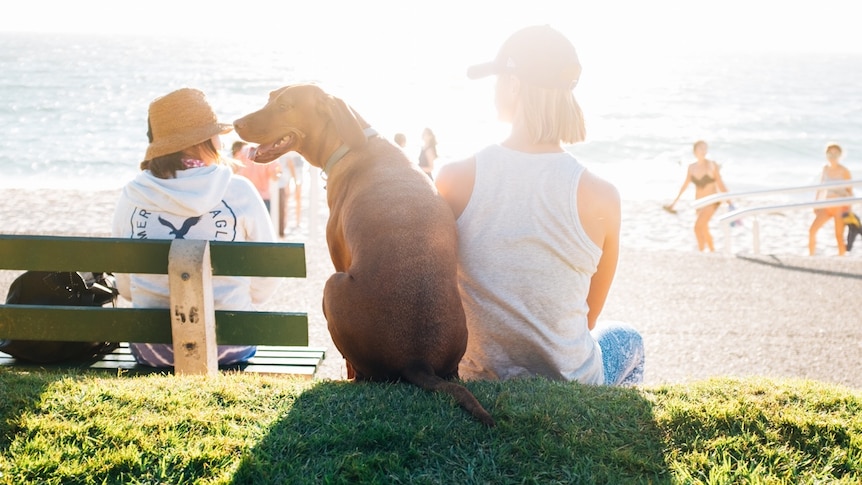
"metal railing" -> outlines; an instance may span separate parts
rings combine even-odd
[[[730,255],[732,251],[730,227],[732,222],[739,220],[745,217],[753,216],[752,230],[753,248],[754,254],[760,254],[760,245],[759,222],[756,215],[767,213],[780,213],[793,210],[812,209],[853,205],[851,204],[862,202],[862,197],[844,197],[803,202],[751,207],[733,210],[721,216],[718,220],[722,228],[725,238],[725,254]],[[693,204],[696,209],[718,202],[729,200],[739,200],[752,197],[824,190],[833,188],[862,186],[862,180],[846,180],[819,184],[764,190],[732,193],[726,192],[716,194],[699,199]]]
[[[695,209],[707,206],[717,202],[734,199],[740,199],[749,197],[806,192],[839,187],[847,187],[862,186],[862,179],[852,180],[829,182],[820,184],[800,186],[733,193],[729,192],[723,192],[715,194],[697,200],[692,204]]]

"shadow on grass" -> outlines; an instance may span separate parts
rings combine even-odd
[[[514,382],[471,382],[466,384],[497,420],[497,427],[489,429],[477,423],[448,396],[426,392],[405,384],[353,384],[342,382],[322,382],[301,394],[288,413],[276,422],[264,438],[243,457],[232,483],[556,483],[670,483],[670,473],[664,457],[663,436],[653,420],[652,405],[636,390],[582,385],[534,379]]]

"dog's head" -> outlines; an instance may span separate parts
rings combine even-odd
[[[329,144],[344,144],[352,148],[360,147],[367,141],[363,130],[368,126],[361,117],[340,98],[328,94],[315,84],[297,84],[283,87],[271,92],[267,104],[261,109],[234,121],[234,129],[243,140],[259,144],[253,160],[259,163],[267,163],[290,151],[301,153],[312,165],[321,166],[328,150],[335,150]]]

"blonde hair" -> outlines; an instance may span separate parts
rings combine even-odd
[[[841,147],[836,143],[831,143],[826,146],[826,150],[824,150],[828,153],[830,149],[835,149],[840,153],[838,154],[843,154],[843,151]]]
[[[545,88],[539,87],[522,82],[519,94],[521,99],[520,108],[520,114],[524,120],[533,143],[566,143],[573,144],[584,140],[586,134],[583,113],[570,89]]]

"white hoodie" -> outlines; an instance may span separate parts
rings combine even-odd
[[[176,178],[163,179],[153,176],[150,171],[143,171],[124,187],[115,210],[112,233],[116,237],[143,239],[188,239],[218,241],[241,241],[272,242],[276,240],[274,228],[259,193],[247,179],[234,175],[231,169],[220,164],[177,171]],[[266,301],[276,290],[280,280],[272,278],[228,277],[213,277],[215,310],[254,310],[256,306]],[[131,301],[133,306],[143,308],[169,308],[169,288],[167,275],[131,274],[117,274],[117,287],[123,297]]]

